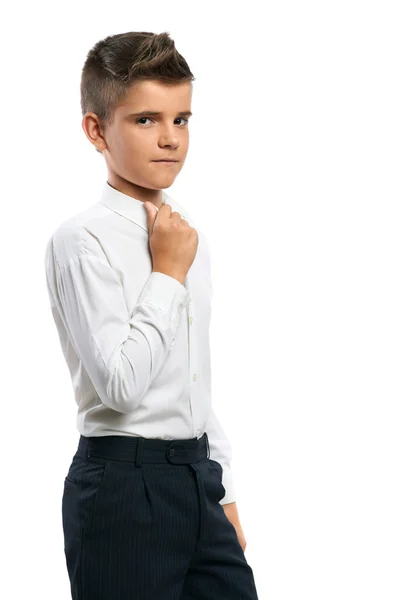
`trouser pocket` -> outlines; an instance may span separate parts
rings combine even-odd
[[[97,498],[101,489],[108,463],[105,459],[93,458],[87,459],[81,456],[75,455],[64,481],[64,488],[62,500],[62,517],[64,536],[64,544],[67,561],[72,563],[76,553],[79,552],[80,547],[95,510]]]

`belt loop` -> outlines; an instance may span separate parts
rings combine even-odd
[[[86,449],[86,458],[89,459],[91,455],[90,452],[90,440],[87,438],[85,438],[86,444],[85,443]]]
[[[140,437],[138,437],[137,444],[136,458],[135,460],[136,466],[141,467],[142,465],[142,453],[144,441],[144,439]]]

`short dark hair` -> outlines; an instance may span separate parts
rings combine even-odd
[[[170,37],[168,32],[163,32],[158,34],[150,32],[127,32],[110,36],[98,41],[88,53],[82,71],[80,88],[82,117],[88,112],[94,112],[104,125],[111,124],[115,105],[122,99],[135,82],[146,80],[157,80],[166,84],[174,84],[182,82],[195,80],[186,61],[176,49],[174,41]]]

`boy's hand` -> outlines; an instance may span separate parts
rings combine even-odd
[[[247,545],[247,543],[245,539],[243,530],[241,526],[237,509],[236,502],[224,504],[222,506],[226,515],[230,522],[234,525],[239,542],[244,552]]]
[[[149,236],[149,244],[152,257],[153,271],[159,271],[178,279],[182,285],[187,273],[195,258],[198,246],[198,232],[188,224],[188,221],[182,218],[179,212],[172,212],[169,204],[164,204],[158,209],[153,203],[146,201],[144,205],[147,212],[147,220]]]

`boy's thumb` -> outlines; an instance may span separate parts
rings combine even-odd
[[[143,203],[147,213],[148,232],[152,232],[154,222],[157,215],[158,210],[156,206],[152,203],[147,201]]]

